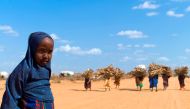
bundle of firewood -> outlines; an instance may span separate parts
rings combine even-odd
[[[117,68],[116,68],[114,73],[113,74],[115,78],[121,78],[124,74],[124,73],[121,69]]]
[[[115,74],[115,70],[113,66],[111,65],[109,65],[109,66],[105,68],[101,68],[97,70],[97,75],[100,76],[101,76],[105,79],[109,79]]]
[[[172,76],[173,75],[172,70],[170,67],[166,66],[162,66],[162,74],[167,74],[165,75]]]
[[[187,75],[188,73],[188,67],[186,66],[184,67],[179,67],[174,70],[175,74],[178,75]]]
[[[139,77],[145,77],[147,74],[146,69],[138,67],[136,67],[133,69],[134,70],[130,72],[132,76]]]
[[[162,70],[163,70],[161,65],[155,64],[154,63],[149,65],[149,71],[148,69],[149,76],[152,76],[162,74]]]
[[[93,72],[95,72],[91,69],[87,69],[82,75],[82,77],[87,78],[92,78],[93,76]]]

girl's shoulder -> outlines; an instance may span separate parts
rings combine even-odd
[[[10,78],[19,78],[24,80],[27,79],[27,75],[29,74],[30,70],[26,63],[27,62],[23,60],[23,61],[20,62],[13,71],[10,75]]]

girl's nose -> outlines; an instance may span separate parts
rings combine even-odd
[[[48,54],[46,52],[43,56],[43,58],[48,59]]]

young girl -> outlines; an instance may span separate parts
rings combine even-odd
[[[51,65],[50,67],[52,55],[54,43],[53,39],[47,34],[43,32],[36,32],[34,33],[33,33],[29,36],[27,53],[26,54],[25,58],[20,62],[11,74],[8,79],[6,85],[6,89],[2,100],[1,109],[54,109],[54,101],[50,86],[50,82],[49,82],[51,74]]]
[[[111,77],[107,77],[109,78],[106,78],[105,83],[105,90],[106,92],[108,88],[110,92],[111,88],[111,84],[110,86],[111,81]]]

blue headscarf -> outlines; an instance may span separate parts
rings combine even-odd
[[[25,57],[13,71],[9,77],[6,83],[6,89],[2,100],[1,109],[20,109],[19,104],[21,100],[25,100],[29,99],[38,100],[44,102],[53,102],[53,96],[50,88],[50,84],[49,82],[51,74],[51,62],[47,63],[44,67],[37,65],[34,59],[34,55],[37,48],[43,39],[47,37],[53,40],[49,35],[43,32],[35,32],[31,34],[30,35],[28,41],[28,47],[27,52]]]

